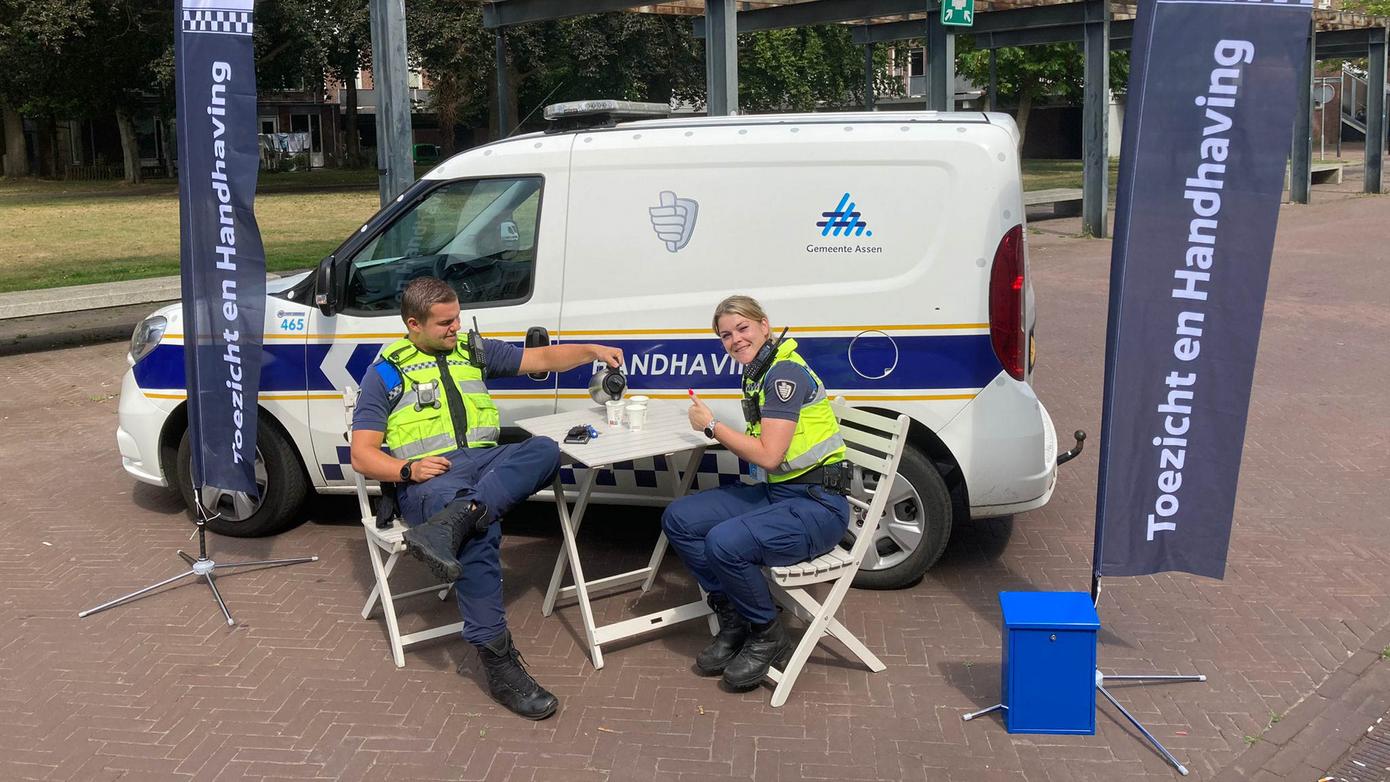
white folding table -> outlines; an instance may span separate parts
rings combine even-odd
[[[664,456],[672,477],[673,499],[681,497],[691,486],[706,448],[715,443],[689,427],[686,404],[673,400],[650,400],[643,431],[607,426],[604,408],[594,407],[521,420],[516,423],[531,434],[550,437],[558,443],[567,462],[588,468],[572,505],[568,503],[558,473],[553,485],[564,540],[543,604],[543,616],[552,615],[557,598],[577,597],[593,667],[603,668],[601,647],[677,623],[709,616],[713,612],[703,600],[600,627],[595,626],[589,593],[641,583],[643,593],[651,588],[668,543],[663,531],[645,568],[586,582],[576,540],[599,471],[620,462]],[[575,425],[592,425],[600,436],[582,444],[563,443],[566,433]],[[574,586],[560,588],[567,566],[573,572]],[[684,472],[677,471],[676,462],[681,455],[687,455]]]

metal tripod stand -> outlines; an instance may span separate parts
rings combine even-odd
[[[1181,775],[1185,776],[1189,773],[1186,767],[1179,762],[1136,718],[1132,716],[1104,686],[1105,681],[1206,681],[1205,675],[1104,675],[1097,669],[1095,673],[1095,687],[1107,700],[1119,710],[1124,717],[1148,739],[1167,761],[1171,763]],[[963,715],[962,720],[967,721],[995,711],[1008,710],[1008,705],[1000,703],[981,710]]]
[[[318,561],[317,556],[245,562],[217,563],[208,557],[205,535],[207,512],[202,503],[200,493],[195,490],[196,520],[199,555],[195,558],[181,550],[175,552],[191,567],[187,571],[90,609],[78,613],[80,618],[138,599],[160,588],[190,576],[203,578],[208,585],[229,626],[236,625],[215,583],[214,571],[220,569],[250,567],[276,567]]]

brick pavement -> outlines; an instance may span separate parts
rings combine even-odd
[[[873,676],[823,650],[814,655],[786,708],[770,709],[765,691],[733,696],[687,670],[704,638],[691,626],[609,653],[603,671],[592,671],[578,642],[577,610],[542,619],[540,599],[559,540],[548,506],[535,505],[507,520],[504,554],[512,628],[534,671],[564,702],[558,717],[535,725],[512,718],[485,698],[471,649],[446,640],[409,655],[404,671],[391,665],[380,625],[356,614],[372,580],[350,503],[336,497],[311,502],[304,526],[270,540],[212,539],[216,556],[226,560],[317,553],[317,564],[224,577],[219,583],[240,625],[226,628],[205,587],[194,583],[79,622],[76,611],[182,570],[173,554],[190,531],[175,497],[125,476],[112,437],[124,345],[102,345],[0,358],[0,467],[7,482],[0,535],[0,779],[644,779],[1168,780],[1176,775],[1107,705],[1093,737],[1008,736],[995,718],[963,725],[960,714],[993,703],[998,696],[999,618],[995,593],[1002,589],[1083,589],[1087,586],[1094,498],[1094,450],[1066,468],[1053,502],[1037,512],[960,527],[942,563],[918,587],[893,593],[850,592],[844,621],[884,658],[889,670]],[[1108,672],[1202,671],[1208,683],[1115,688],[1116,695],[1201,778],[1262,774],[1301,779],[1341,757],[1326,742],[1357,709],[1338,709],[1339,697],[1385,665],[1364,657],[1390,627],[1390,546],[1385,545],[1390,435],[1382,412],[1387,403],[1387,200],[1339,194],[1310,207],[1284,207],[1253,401],[1227,579],[1219,582],[1177,574],[1107,581],[1102,607],[1101,663]],[[1029,238],[1041,320],[1038,389],[1061,431],[1097,431],[1109,242],[1075,239],[1073,220],[1036,225]],[[657,531],[652,510],[625,510],[591,518],[583,534],[595,574],[640,562]],[[647,608],[687,598],[694,586],[670,558]],[[632,608],[632,594],[599,602],[599,620],[621,618]],[[1277,754],[1301,741],[1311,747],[1288,766]],[[424,602],[423,616],[443,621],[453,607]]]

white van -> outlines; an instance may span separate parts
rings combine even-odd
[[[463,152],[440,165],[345,241],[314,273],[272,282],[267,303],[257,469],[262,497],[224,497],[213,530],[230,535],[267,535],[288,526],[307,492],[352,492],[341,390],[360,379],[382,346],[404,334],[398,310],[400,290],[415,276],[437,275],[458,289],[467,326],[475,316],[482,334],[519,343],[604,342],[625,350],[630,389],[658,398],[682,399],[694,387],[722,419],[739,421],[739,366],[724,353],[709,324],[713,305],[730,293],[748,293],[763,302],[777,331],[785,326],[830,392],[865,408],[908,413],[914,424],[890,511],[859,584],[885,588],[913,583],[941,554],[954,523],[1035,509],[1048,502],[1056,479],[1057,442],[1052,422],[1031,386],[1034,316],[1027,268],[1017,129],[1004,114],[927,112],[787,115],[648,120],[516,137]],[[118,440],[126,471],[144,482],[188,488],[180,309],[170,305],[137,328],[120,402]],[[507,424],[521,418],[593,404],[586,393],[591,367],[488,383]],[[599,477],[597,501],[656,503],[666,490],[665,464],[636,462]],[[707,454],[698,486],[738,480],[739,460],[724,452]]]

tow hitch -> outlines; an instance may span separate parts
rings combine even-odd
[[[1071,449],[1058,455],[1056,459],[1056,465],[1060,466],[1073,459],[1082,453],[1087,435],[1084,430],[1077,430],[1074,432],[1075,446]]]

